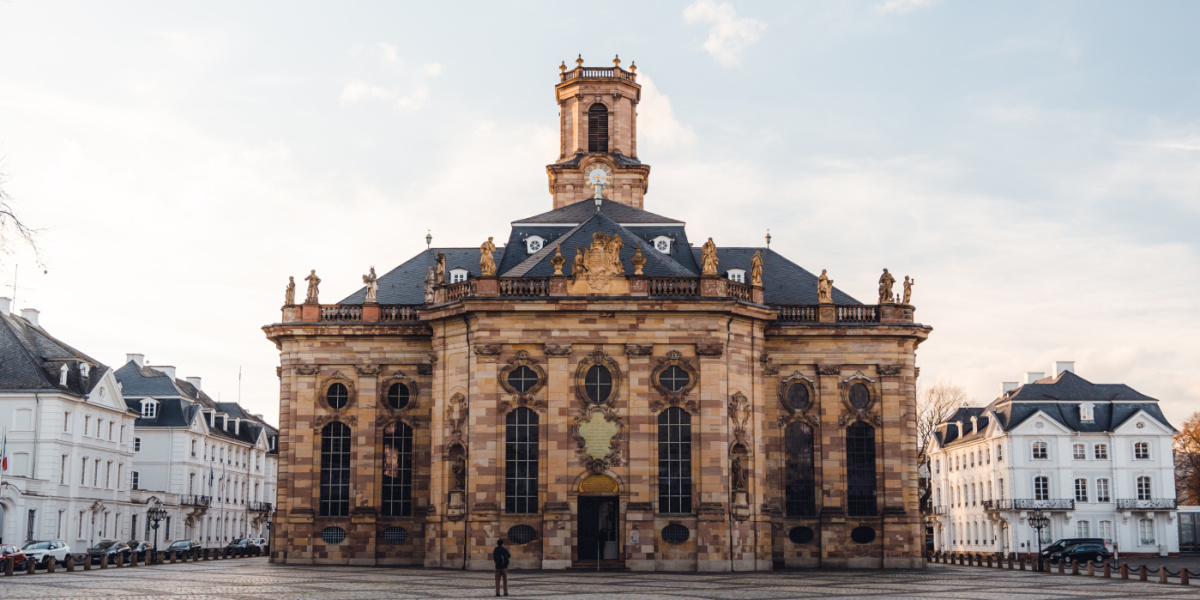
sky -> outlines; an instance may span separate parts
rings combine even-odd
[[[811,271],[827,270],[840,289],[872,303],[881,269],[914,277],[916,319],[935,328],[917,352],[923,386],[943,379],[963,385],[975,405],[995,399],[1000,384],[1072,359],[1080,375],[1096,383],[1126,383],[1158,400],[1176,426],[1200,406],[1200,87],[1199,2],[972,2],[943,0],[610,2],[575,6],[561,3],[64,2],[11,0],[0,3],[0,170],[14,210],[40,232],[38,256],[10,241],[0,260],[0,289],[21,308],[38,308],[47,331],[109,366],[121,366],[127,353],[144,353],[149,364],[177,366],[179,377],[200,376],[208,394],[278,419],[278,355],[260,327],[279,320],[286,278],[316,268],[327,304],[355,292],[370,265],[383,273],[422,250],[427,231],[437,246],[477,247],[487,236],[506,238],[510,221],[551,209],[544,166],[557,158],[557,67],[581,54],[589,66],[636,61],[644,95],[639,107],[639,158],[652,166],[646,210],[687,221],[690,237],[728,246],[760,245],[769,227],[774,248]]]

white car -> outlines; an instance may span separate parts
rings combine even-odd
[[[25,544],[22,549],[25,553],[28,560],[34,560],[39,566],[44,567],[48,564],[49,557],[53,557],[58,564],[64,564],[71,553],[70,547],[61,540],[47,540],[43,541],[32,541]]]

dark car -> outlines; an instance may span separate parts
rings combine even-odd
[[[1102,538],[1064,538],[1056,541],[1052,544],[1044,548],[1041,552],[1042,559],[1049,558],[1056,553],[1060,553],[1073,547],[1082,544],[1093,544],[1105,547],[1105,540]]]
[[[1111,555],[1103,545],[1099,544],[1079,544],[1060,552],[1051,555],[1051,559],[1055,561],[1066,560],[1073,562],[1098,561],[1106,561]]]
[[[244,554],[255,554],[258,550],[258,546],[250,538],[240,538],[232,541],[226,546],[226,550],[233,552]]]
[[[129,548],[131,553],[135,553],[139,562],[145,563],[147,557],[147,553],[153,551],[153,546],[147,543],[134,540],[125,543]]]
[[[130,549],[128,545],[123,542],[111,540],[104,540],[97,543],[86,551],[92,565],[100,564],[104,556],[108,556],[108,564],[113,565],[117,564],[119,560],[123,562],[127,560],[130,555]]]
[[[177,540],[170,545],[166,550],[170,552],[190,552],[194,550],[199,550],[202,548],[200,544],[191,540]]]
[[[22,570],[25,568],[26,554],[19,547],[11,545],[0,545],[0,559],[5,560],[12,557],[14,561],[14,568],[17,570]]]

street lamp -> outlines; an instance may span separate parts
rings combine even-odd
[[[1036,530],[1039,547],[1039,551],[1037,555],[1037,571],[1044,570],[1041,554],[1042,550],[1042,530],[1049,526],[1050,519],[1039,510],[1035,510],[1028,519],[1030,525]]]
[[[151,526],[154,531],[153,557],[152,564],[156,562],[158,552],[157,548],[158,536],[158,530],[160,526],[160,522],[166,517],[166,510],[162,508],[162,504],[160,500],[155,499],[154,504],[147,512],[147,518],[152,522]]]

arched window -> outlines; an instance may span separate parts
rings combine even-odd
[[[684,409],[672,407],[660,412],[658,419],[659,513],[672,514],[690,513],[692,509],[691,440],[690,416]]]
[[[1049,479],[1045,476],[1038,476],[1034,478],[1034,499],[1041,501],[1048,500],[1050,499],[1049,486]]]
[[[511,411],[506,418],[506,434],[505,509],[507,513],[536,513],[538,506],[539,417],[532,409],[522,407]]]
[[[596,103],[589,108],[588,115],[588,152],[609,152],[608,116],[608,109],[604,104]]]
[[[334,421],[322,428],[319,516],[349,516],[350,480],[350,451],[351,429],[343,423]]]
[[[384,429],[383,440],[382,511],[383,516],[412,516],[412,468],[413,434],[411,427],[401,421],[389,425]]]
[[[788,517],[807,517],[816,516],[815,495],[815,469],[813,431],[807,423],[797,422],[788,426],[785,435],[785,511]]]
[[[876,484],[875,431],[873,427],[861,421],[848,426],[846,436],[846,452],[848,511],[848,516],[871,516],[876,514]]]

